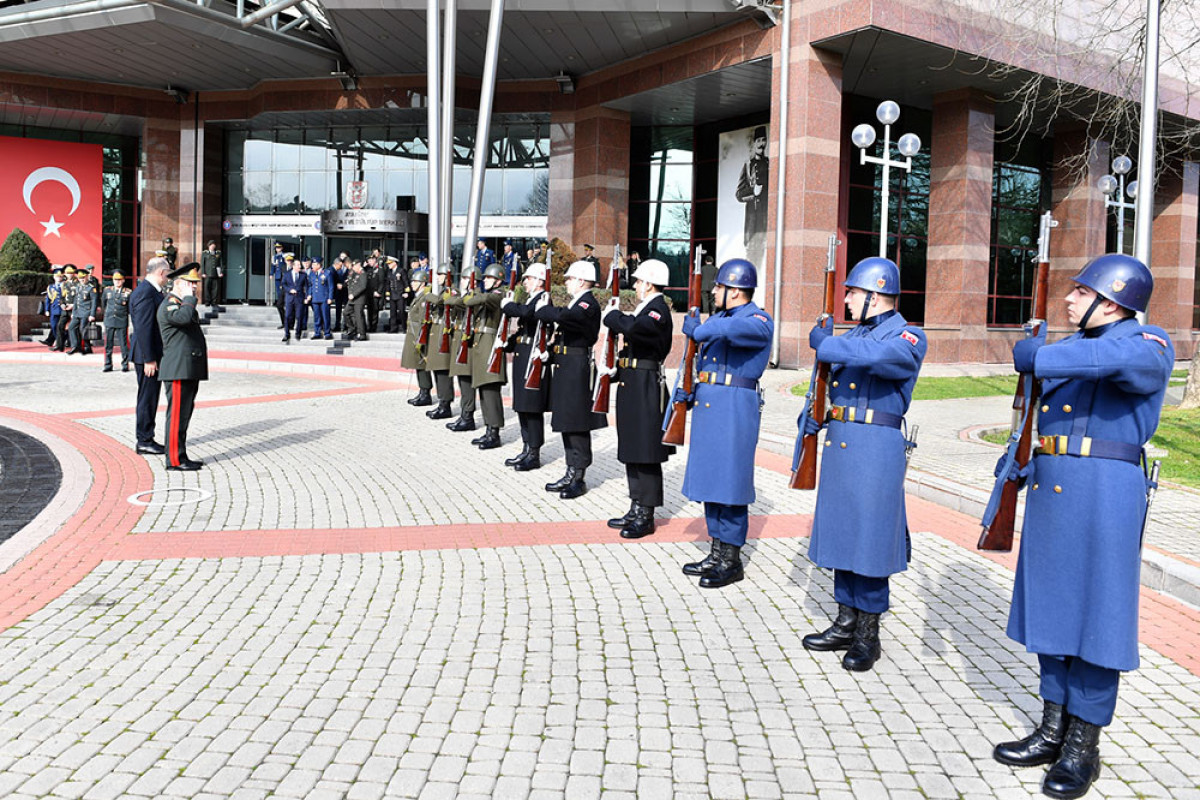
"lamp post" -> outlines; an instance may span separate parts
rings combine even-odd
[[[1137,204],[1125,200],[1126,193],[1132,199],[1136,200],[1138,183],[1135,179],[1126,186],[1126,177],[1132,168],[1132,162],[1125,154],[1112,159],[1112,171],[1117,177],[1107,174],[1098,179],[1097,186],[1104,193],[1106,208],[1116,208],[1118,221],[1117,230],[1117,252],[1124,253],[1125,210],[1135,210]]]
[[[871,156],[867,155],[867,148],[871,147],[876,140],[876,131],[872,124],[864,123],[854,127],[851,136],[852,141],[860,150],[860,164],[870,163],[883,165],[882,182],[881,225],[879,255],[886,258],[889,214],[890,188],[890,171],[893,166],[910,172],[912,168],[912,158],[920,149],[921,143],[919,137],[912,133],[903,134],[896,142],[897,149],[906,160],[894,160],[890,158],[891,146],[891,127],[899,119],[900,109],[895,101],[885,100],[877,107],[876,116],[879,122],[884,126],[883,149],[882,157]]]

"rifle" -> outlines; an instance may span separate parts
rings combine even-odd
[[[1009,552],[1012,548],[1016,513],[1017,498],[1020,488],[1017,480],[1008,480],[1012,465],[1024,470],[1031,457],[1035,410],[1041,390],[1041,383],[1029,372],[1021,376],[1014,394],[1013,406],[1013,423],[1005,458],[981,522],[982,531],[976,547],[981,550]],[[1032,317],[1025,325],[1026,338],[1038,336],[1045,321],[1046,312],[1050,233],[1058,224],[1047,210],[1041,217],[1038,245],[1038,261]]]
[[[683,445],[685,440],[686,420],[689,404],[685,401],[673,401],[664,421],[662,443],[666,445]],[[687,341],[687,346],[676,377],[676,388],[682,388],[685,395],[691,395],[694,390],[695,368],[698,348],[695,340],[689,337]],[[705,250],[697,245],[694,261],[694,266],[688,288],[688,315],[698,317],[702,282],[702,258]]]
[[[439,354],[448,354],[450,350],[450,346],[453,326],[452,315],[452,310],[449,304],[443,303],[444,314],[443,312],[442,331],[441,338],[438,350]],[[447,280],[445,290],[454,293],[450,281],[451,276],[447,272]]]
[[[467,307],[463,332],[455,361],[458,364],[467,364],[471,340],[474,335],[474,306]],[[477,270],[472,269],[469,277],[468,292],[474,292],[476,285]]]
[[[419,332],[417,345],[418,349],[427,348],[429,341],[430,329],[432,324],[431,305],[429,297],[424,304],[424,316]],[[431,288],[426,291],[432,293]]]
[[[508,345],[510,317],[504,314],[499,335],[495,341],[495,346],[490,354],[486,370],[489,374],[500,374],[502,370],[504,348]],[[509,292],[514,294],[517,285],[520,269],[514,265],[509,280]]]
[[[789,488],[807,490],[816,489],[817,471],[818,433],[801,436],[796,448]],[[829,364],[815,360],[813,369],[810,375],[810,385],[806,397],[806,404],[798,422],[802,430],[805,417],[809,416],[824,422],[828,392]],[[820,324],[833,317],[836,291],[836,262],[837,248],[841,244],[836,235],[831,235],[828,242],[827,261],[825,272],[823,312],[816,321]]]
[[[527,364],[525,379],[525,389],[533,391],[540,390],[545,365],[541,357],[546,351],[548,344],[548,326],[539,320],[536,327]],[[549,302],[550,280],[550,266],[552,262],[552,249],[548,249],[546,256],[546,276],[543,280],[543,287],[547,295],[546,301]]]
[[[591,412],[607,414],[609,407],[611,380],[615,372],[616,332],[602,325],[601,337],[604,341],[601,360],[603,367],[597,379],[593,394]],[[610,270],[610,294],[619,301],[620,294],[619,281],[620,277],[619,266],[621,262],[620,244],[614,247],[614,255]]]

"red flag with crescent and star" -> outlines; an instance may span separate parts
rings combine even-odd
[[[0,243],[16,228],[20,228],[34,240],[53,264],[102,265],[102,186],[103,152],[101,145],[0,136]]]

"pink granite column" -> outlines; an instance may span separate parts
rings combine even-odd
[[[987,319],[995,115],[994,102],[976,89],[961,89],[935,96],[933,104],[928,249],[926,272],[927,288],[924,326],[929,342],[929,362],[978,362],[986,360]]]
[[[628,113],[605,108],[597,105],[575,110],[569,123],[557,113],[552,116],[550,181],[551,205],[548,225],[550,235],[562,238],[581,257],[584,244],[591,243],[604,264],[610,260],[615,243],[624,246],[628,224],[630,161],[630,117]]]
[[[146,119],[143,129],[142,146],[145,161],[144,184],[140,214],[142,251],[138,263],[139,275],[160,244],[163,238],[169,236],[175,239],[182,259],[187,257],[185,249],[190,247],[191,220],[189,211],[187,222],[187,237],[181,224],[180,209],[180,178],[181,140],[179,120],[155,117]]]
[[[1047,314],[1053,336],[1073,332],[1067,320],[1063,300],[1071,287],[1071,279],[1087,262],[1105,251],[1107,221],[1104,196],[1097,187],[1098,178],[1108,172],[1111,148],[1107,142],[1091,138],[1083,130],[1056,133],[1054,145],[1056,159],[1052,177],[1052,212],[1058,224],[1051,235],[1049,284]]]
[[[1162,327],[1172,336],[1180,359],[1190,357],[1194,346],[1191,333],[1196,271],[1198,216],[1200,208],[1200,164],[1192,161],[1176,166],[1176,171],[1160,173],[1155,205],[1155,218],[1153,223],[1151,265],[1155,280],[1155,286],[1147,316],[1149,322]]]

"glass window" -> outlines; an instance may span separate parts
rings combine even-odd
[[[225,203],[227,213],[234,214],[245,213],[246,205],[243,189],[243,174],[231,172],[226,175],[226,188]]]
[[[300,169],[300,155],[302,148],[303,130],[280,130],[277,134],[277,140],[273,149],[274,164],[272,168],[276,170],[293,171]]]
[[[988,324],[995,326],[1018,326],[1031,316],[1036,272],[1037,241],[1041,209],[1048,204],[1048,186],[1043,169],[1036,163],[1029,165],[995,161],[993,169],[993,194],[991,248],[989,267]]]
[[[504,197],[503,186],[506,176],[504,170],[489,168],[484,175],[483,189],[480,210],[480,214],[491,215],[496,215],[504,213]],[[518,171],[513,170],[514,175]]]
[[[275,210],[281,213],[297,213],[299,209],[300,193],[300,176],[298,172],[274,172],[273,176],[272,199]]]
[[[243,169],[247,171],[267,171],[272,168],[273,132],[269,131],[256,131],[250,133],[245,142],[243,152]]]
[[[246,213],[266,213],[272,211],[272,176],[270,172],[248,172],[243,174],[243,195],[245,199],[244,205]]]
[[[300,206],[298,211],[302,213],[317,212],[335,207],[336,198],[330,190],[330,183],[328,174],[323,172],[305,172],[301,174]]]
[[[395,206],[397,196],[411,196],[415,193],[413,188],[414,176],[412,172],[405,171],[388,171],[386,175],[386,184],[385,195],[389,204],[389,209]]]

